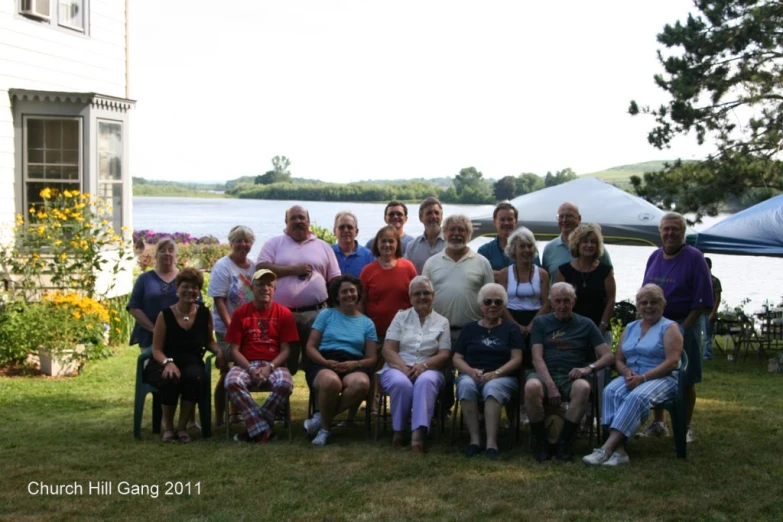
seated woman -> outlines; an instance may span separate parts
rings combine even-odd
[[[187,421],[202,392],[202,380],[204,373],[203,353],[205,348],[216,354],[219,365],[225,365],[224,356],[214,339],[212,317],[208,308],[198,301],[203,283],[203,276],[196,268],[186,268],[179,272],[175,280],[176,290],[179,302],[162,310],[158,315],[153,332],[152,360],[144,370],[144,380],[159,389],[163,415],[162,420],[163,442],[179,441],[185,443],[191,442],[186,429]],[[175,435],[174,427],[174,414],[180,396],[182,397],[179,420]]]
[[[370,384],[370,372],[374,369],[377,359],[377,337],[374,323],[359,311],[357,306],[362,296],[362,285],[360,280],[350,275],[342,275],[330,281],[328,290],[330,307],[320,313],[313,324],[311,333],[306,345],[306,354],[310,361],[306,374],[307,383],[317,394],[320,413],[305,421],[305,428],[309,434],[317,433],[312,443],[318,446],[325,445],[330,435],[334,416],[365,400]]]
[[[603,421],[611,431],[605,444],[582,459],[586,464],[614,466],[630,462],[624,447],[625,442],[637,431],[653,405],[662,403],[675,397],[677,390],[677,379],[672,373],[678,367],[683,347],[683,338],[676,322],[663,318],[665,301],[662,289],[654,284],[647,284],[640,289],[636,297],[636,304],[642,318],[627,325],[622,335],[615,358],[616,368],[620,376],[612,381],[603,391]]]
[[[454,348],[453,363],[460,374],[456,380],[457,393],[470,436],[470,443],[466,452],[467,458],[480,454],[480,435],[478,409],[478,402],[483,400],[486,434],[486,457],[498,458],[497,436],[500,420],[501,407],[509,401],[519,388],[519,382],[515,373],[522,362],[522,347],[524,342],[519,328],[516,323],[502,319],[507,301],[507,293],[500,284],[488,283],[479,290],[478,299],[483,318],[464,327]]]
[[[411,307],[396,314],[387,330],[382,352],[386,365],[379,371],[381,388],[391,396],[392,425],[394,433],[392,444],[393,449],[401,449],[403,445],[403,431],[410,416],[412,433],[411,444],[413,453],[424,454],[423,436],[429,429],[439,391],[444,383],[444,377],[440,370],[448,361],[451,355],[451,341],[448,319],[433,311],[434,291],[431,281],[426,276],[416,276],[410,283],[408,292]]]

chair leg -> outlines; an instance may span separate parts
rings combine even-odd
[[[288,433],[288,439],[290,443],[293,438],[292,426],[291,417],[291,407],[290,398],[286,398],[284,403],[285,421]]]
[[[160,434],[161,430],[162,416],[162,405],[161,405],[159,393],[152,392],[153,399],[152,410],[152,425],[154,434]],[[146,398],[142,398],[142,409],[143,407],[143,403]]]
[[[674,438],[676,454],[678,458],[685,459],[687,458],[687,444],[686,439],[687,427],[685,417],[684,404],[677,404],[670,412]]]
[[[133,432],[135,439],[140,440],[141,438],[141,427],[143,414],[143,410],[146,393],[137,387],[135,396],[134,405]]]
[[[455,441],[455,432],[458,436],[457,429],[457,418],[460,413],[459,405],[459,401],[455,400],[453,407],[452,420],[452,425],[450,434],[449,439],[449,444],[453,445]],[[460,420],[460,431],[461,429],[461,418]]]

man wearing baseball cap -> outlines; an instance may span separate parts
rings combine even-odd
[[[291,374],[285,365],[290,353],[290,344],[299,340],[296,324],[291,310],[273,301],[277,277],[270,269],[260,269],[254,273],[252,280],[253,301],[235,309],[224,339],[229,342],[234,365],[226,376],[225,385],[230,398],[248,428],[244,433],[237,435],[234,439],[259,444],[267,444],[272,438],[275,415],[285,398],[291,395],[294,384]],[[263,406],[259,407],[250,393],[251,389],[272,389]]]

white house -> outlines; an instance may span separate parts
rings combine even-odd
[[[15,213],[23,213],[33,203],[40,201],[39,192],[45,186],[89,192],[112,201],[114,210],[113,223],[115,230],[131,225],[131,176],[129,170],[129,113],[136,103],[128,98],[128,0],[2,0],[0,4],[0,242],[9,243]],[[115,294],[128,292],[132,283],[127,272],[115,287]]]

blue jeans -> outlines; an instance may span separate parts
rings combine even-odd
[[[709,313],[704,313],[701,318],[703,338],[703,360],[712,360],[713,356],[713,340],[715,323],[709,320]]]

